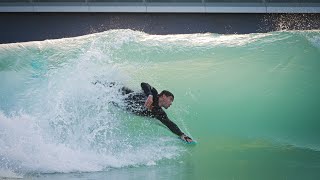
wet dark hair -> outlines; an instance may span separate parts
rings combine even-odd
[[[169,96],[173,97],[174,100],[174,95],[170,92],[166,90],[163,90],[159,95],[159,96],[166,95],[168,97]]]

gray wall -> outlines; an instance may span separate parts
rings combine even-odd
[[[167,3],[174,2],[182,3],[189,2],[193,2],[191,3],[198,2],[236,2],[240,3],[249,2],[256,2],[279,3],[284,3],[282,2],[291,3],[297,2],[302,3],[316,3],[320,1],[318,0],[0,0],[0,4],[2,2],[14,3],[19,2],[64,2],[82,2],[86,3],[97,2],[161,2],[159,3],[165,2],[169,2]]]
[[[170,13],[174,12],[181,13],[320,13],[320,0],[0,0],[0,12],[125,12],[148,13]]]

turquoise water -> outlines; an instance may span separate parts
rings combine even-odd
[[[233,35],[203,34],[169,35],[149,35],[141,32],[129,30],[113,30],[105,32],[72,38],[0,45],[0,177],[35,179],[217,179],[267,179],[320,179],[320,161],[319,124],[320,116],[320,31],[284,31],[259,34]],[[160,91],[165,88],[175,94],[175,100],[172,106],[166,111],[169,117],[186,133],[199,142],[195,147],[185,144],[155,120],[136,116],[122,111],[108,102],[113,101],[120,102],[121,97],[116,89],[91,84],[96,81],[117,82],[138,91],[141,82],[148,82]]]

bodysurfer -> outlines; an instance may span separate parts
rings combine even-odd
[[[130,92],[129,97],[125,98],[127,109],[132,112],[138,115],[151,117],[159,120],[175,134],[179,136],[183,140],[187,142],[192,142],[193,140],[189,137],[184,134],[175,123],[170,120],[165,112],[162,108],[166,109],[170,107],[174,99],[174,95],[170,92],[164,89],[159,95],[155,88],[151,86],[147,83],[141,83],[141,87],[143,91],[142,93],[135,93],[127,88],[123,88],[123,92],[126,93]]]
[[[175,123],[170,120],[165,112],[162,108],[168,109],[174,100],[174,95],[170,92],[164,89],[159,95],[155,88],[151,86],[147,83],[142,82],[141,84],[142,92],[136,92],[126,87],[122,87],[121,90],[122,95],[125,95],[124,102],[126,110],[127,110],[137,115],[155,118],[162,122],[164,125],[170,129],[170,131],[177,135],[184,141],[191,143],[195,143],[192,139],[183,133]],[[112,83],[107,86],[111,87],[116,83]],[[95,83],[100,83],[106,86],[106,84],[99,82]]]

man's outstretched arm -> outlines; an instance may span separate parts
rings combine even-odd
[[[168,119],[167,115],[166,114],[162,114],[156,117],[156,118],[161,121],[164,125],[168,127],[171,131],[172,132],[177,135],[180,136],[184,134],[175,123]]]
[[[158,111],[156,118],[161,121],[164,125],[168,127],[171,131],[172,132],[177,135],[183,140],[188,142],[192,142],[193,140],[189,137],[184,134],[179,128],[176,124],[169,119],[164,111],[163,110],[159,112]]]

